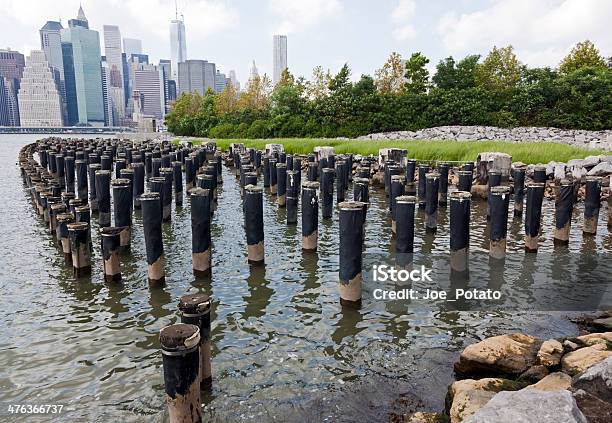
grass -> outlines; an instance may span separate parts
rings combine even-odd
[[[424,161],[475,161],[480,152],[502,152],[510,154],[515,162],[520,161],[528,164],[547,163],[551,161],[566,162],[571,159],[580,159],[592,155],[605,154],[602,150],[585,149],[557,143],[533,142],[516,143],[501,141],[439,141],[417,140],[358,140],[314,139],[216,139],[217,147],[224,150],[232,143],[242,143],[251,148],[263,149],[267,143],[276,143],[283,144],[286,152],[292,154],[306,154],[312,152],[315,146],[333,146],[337,154],[350,153],[364,155],[378,155],[379,148],[407,148],[409,157]]]

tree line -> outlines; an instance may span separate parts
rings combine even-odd
[[[612,58],[605,59],[589,40],[577,44],[556,68],[529,68],[519,61],[512,46],[492,49],[484,59],[477,55],[470,55],[460,60],[449,57],[439,62],[432,77],[427,70],[429,59],[421,53],[414,53],[406,60],[394,52],[373,76],[363,74],[357,82],[352,82],[350,69],[347,63],[334,75],[320,67],[314,68],[311,79],[296,78],[287,69],[274,87],[267,75],[251,77],[245,91],[238,93],[230,83],[222,93],[184,93],[177,100],[165,120],[168,130],[175,134],[219,138],[320,137],[355,137],[369,133],[402,130],[412,130],[445,125],[487,125],[504,127],[525,126],[549,126],[570,129],[604,130],[612,128]]]

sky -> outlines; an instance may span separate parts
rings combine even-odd
[[[272,34],[288,35],[288,68],[294,75],[309,77],[317,64],[334,72],[348,61],[354,81],[362,74],[373,74],[393,51],[406,57],[419,50],[430,59],[429,69],[433,71],[438,61],[449,56],[461,58],[469,54],[485,55],[494,46],[513,45],[520,61],[530,66],[556,66],[574,44],[585,39],[593,41],[605,57],[612,56],[612,0],[178,0],[178,9],[185,19],[188,58],[212,60],[222,72],[236,71],[239,80],[244,84],[248,78],[250,63],[255,60],[260,73],[272,73]],[[160,58],[170,59],[169,22],[175,16],[175,0],[81,0],[90,28],[101,32],[104,24],[119,25],[123,37],[141,39],[144,50],[156,64]],[[79,0],[0,0],[0,48],[8,47],[26,54],[32,49],[40,48],[38,29],[48,20],[60,20],[66,25],[68,19],[75,18],[79,7]],[[102,53],[103,37],[100,33]]]

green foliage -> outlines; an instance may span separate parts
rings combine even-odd
[[[558,71],[550,68],[528,68],[520,64],[511,46],[491,51],[481,64],[477,55],[470,55],[457,62],[452,56],[439,62],[430,84],[426,66],[429,60],[420,53],[413,54],[404,66],[399,54],[393,53],[382,68],[372,77],[364,74],[357,82],[350,81],[351,69],[345,64],[335,75],[318,67],[314,69],[312,81],[296,78],[287,70],[273,89],[267,76],[251,80],[246,91],[237,93],[231,89],[217,95],[210,91],[203,96],[196,93],[184,93],[177,99],[172,110],[166,117],[167,129],[176,134],[219,138],[354,137],[370,133],[403,130],[416,130],[428,127],[448,125],[537,126],[598,130],[612,129],[612,69],[599,60],[593,60],[593,46],[579,44],[565,61],[565,66]]]
[[[590,68],[603,69],[607,67],[607,64],[603,57],[600,55],[599,51],[589,39],[576,44],[568,55],[562,61],[559,66],[560,72],[567,74],[585,68]]]

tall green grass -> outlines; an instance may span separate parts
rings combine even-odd
[[[425,161],[474,161],[480,152],[502,152],[510,154],[514,161],[520,161],[528,164],[547,163],[551,161],[565,162],[571,159],[583,158],[592,155],[604,154],[603,150],[596,150],[574,147],[565,144],[538,142],[515,143],[502,141],[439,141],[417,140],[348,140],[326,139],[220,139],[216,141],[218,148],[227,149],[231,143],[242,143],[251,148],[263,149],[267,143],[276,143],[283,144],[286,152],[293,154],[306,154],[312,152],[315,146],[333,146],[337,154],[348,153],[364,155],[377,155],[380,148],[400,148],[407,149],[409,157]]]

